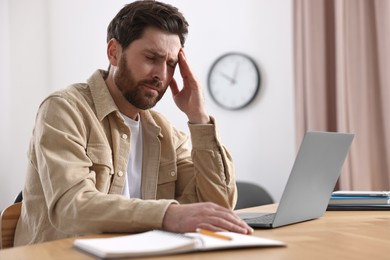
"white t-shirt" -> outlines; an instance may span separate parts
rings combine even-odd
[[[125,123],[129,126],[130,130],[130,150],[127,171],[126,177],[126,181],[123,195],[124,195],[130,198],[141,198],[141,186],[142,164],[142,128],[140,122],[140,118],[138,115],[138,120],[134,120],[127,117],[127,116],[123,115],[125,119]]]

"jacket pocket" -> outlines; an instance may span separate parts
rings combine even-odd
[[[177,178],[177,168],[176,163],[177,162],[173,161],[172,162],[162,163],[160,166],[158,180],[157,195],[157,199],[175,199],[175,186]]]
[[[112,176],[114,172],[113,165],[111,148],[109,146],[99,145],[89,145],[86,152],[92,163],[92,165],[90,168],[90,173],[94,172],[96,179],[96,187],[99,191],[104,193],[108,193],[111,181]]]

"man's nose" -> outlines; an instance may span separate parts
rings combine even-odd
[[[167,65],[165,63],[161,63],[157,66],[155,66],[153,73],[153,79],[161,82],[165,82],[167,80],[168,74],[167,69]]]

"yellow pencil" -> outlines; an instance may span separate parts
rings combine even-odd
[[[199,228],[197,228],[196,231],[198,233],[210,236],[216,238],[227,240],[232,240],[232,238],[231,237],[216,233],[212,231],[207,230]]]

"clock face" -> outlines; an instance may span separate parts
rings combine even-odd
[[[260,88],[260,73],[257,64],[247,55],[239,53],[229,53],[222,56],[216,60],[209,71],[208,80],[208,88],[211,96],[216,103],[225,108],[234,110],[242,108],[248,105],[254,99]]]

